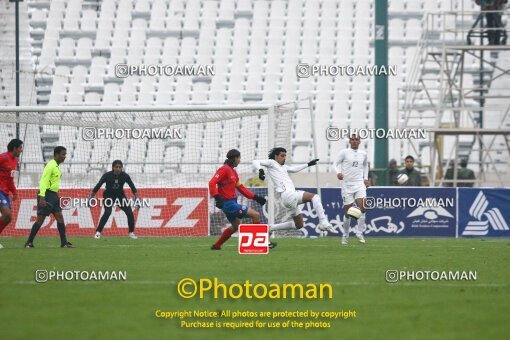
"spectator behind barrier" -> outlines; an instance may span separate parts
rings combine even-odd
[[[408,155],[405,159],[405,167],[403,170],[399,171],[399,174],[405,174],[408,176],[408,180],[406,184],[403,185],[406,186],[421,186],[421,173],[417,170],[414,167],[414,157],[410,155]]]

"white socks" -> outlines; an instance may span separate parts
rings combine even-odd
[[[320,197],[318,195],[314,195],[312,199],[312,203],[313,207],[317,213],[318,217],[321,222],[326,220],[327,222],[327,218],[325,214],[324,209],[322,205]]]
[[[358,221],[357,229],[357,233],[359,233],[363,234],[365,230],[366,226],[365,219],[365,212],[364,214],[363,212]]]
[[[343,225],[344,235],[346,237],[350,236],[349,235],[349,230],[350,226],[351,218],[344,215]]]
[[[295,224],[293,220],[292,220],[278,224],[270,225],[269,230],[270,233],[273,232],[284,230],[297,230],[301,231],[306,237],[306,233],[305,228],[298,229]]]
[[[290,220],[292,221],[289,221],[277,224],[271,225],[270,226],[269,230],[270,232],[282,230],[296,229],[296,227],[294,221]]]

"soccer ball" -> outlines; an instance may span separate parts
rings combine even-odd
[[[356,207],[350,207],[347,212],[347,216],[348,216],[355,219],[355,220],[359,219],[362,213],[361,210]]]
[[[400,174],[397,176],[397,180],[400,185],[405,185],[408,181],[409,179],[407,175],[405,174]]]

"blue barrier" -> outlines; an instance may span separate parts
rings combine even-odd
[[[510,237],[510,189],[474,188],[389,187],[372,187],[367,190],[368,201],[367,206],[365,235],[369,236],[404,237]],[[331,224],[338,231],[342,231],[343,206],[340,188],[321,188],[322,202]],[[318,236],[318,218],[310,202],[303,206],[302,211],[305,223],[306,232],[308,236]],[[263,217],[262,222],[267,222],[267,205],[262,209],[255,203],[252,207],[260,211]],[[267,196],[267,188],[251,188],[256,194]],[[312,188],[299,188],[306,191],[317,192]],[[357,224],[352,220],[351,228]],[[338,234],[328,236],[340,236]]]

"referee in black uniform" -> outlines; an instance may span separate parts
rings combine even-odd
[[[100,219],[99,225],[96,230],[95,238],[99,239],[106,223],[111,214],[112,210],[115,205],[114,202],[120,202],[119,206],[126,215],[128,220],[129,232],[129,237],[133,239],[137,239],[134,233],[135,224],[133,211],[125,196],[123,188],[125,183],[128,184],[134,196],[135,205],[139,200],[137,194],[137,190],[129,175],[123,171],[123,163],[119,159],[112,162],[112,170],[104,174],[92,191],[89,197],[89,203],[104,183],[107,183],[103,194],[104,200],[103,199],[104,213]]]

